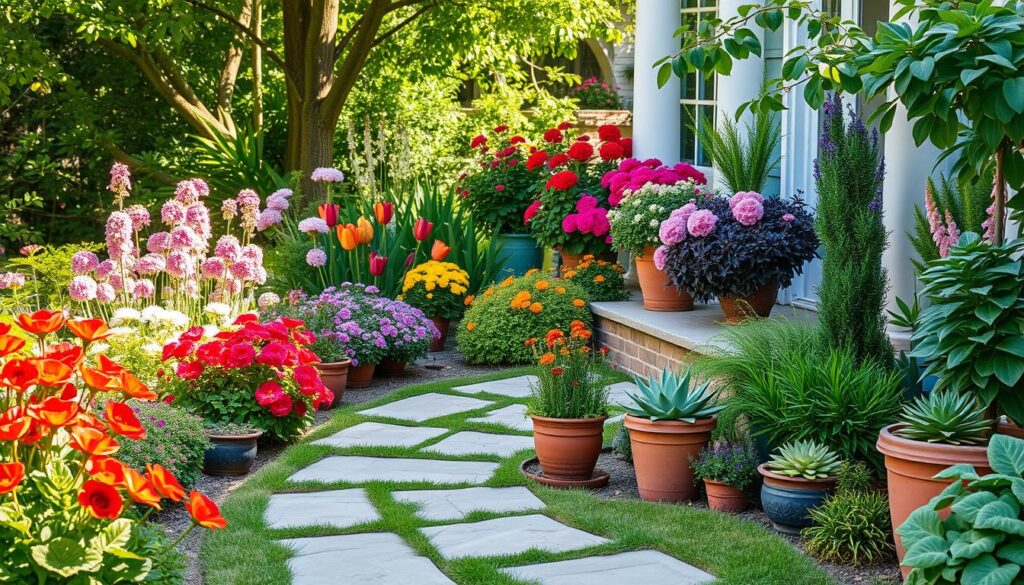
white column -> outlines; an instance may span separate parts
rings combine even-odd
[[[674,34],[681,21],[680,0],[637,0],[635,28],[633,122],[634,156],[641,159],[655,157],[669,164],[679,161],[681,136],[680,79],[674,75],[664,87],[659,88],[657,82],[657,69],[653,67],[655,62],[678,51],[681,42]]]

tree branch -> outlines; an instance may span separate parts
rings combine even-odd
[[[332,86],[324,102],[325,111],[330,120],[336,121],[343,105],[354,85],[359,72],[364,67],[376,36],[381,26],[384,17],[390,10],[393,4],[385,0],[373,0],[364,12],[365,23],[360,26],[352,41],[352,47],[336,69]]]
[[[208,11],[224,20],[237,28],[254,42],[262,48],[267,57],[279,67],[291,81],[294,81],[294,77],[283,59],[258,35],[248,26],[244,24],[225,11],[213,6],[211,6],[199,0],[185,0],[196,7]]]
[[[217,116],[228,126],[234,126],[230,114],[231,104],[243,53],[243,47],[235,44],[234,40],[241,40],[237,34],[225,53],[225,58],[219,80],[216,101]],[[246,0],[242,5],[238,19],[240,23],[249,26],[252,21],[252,8],[253,0]]]
[[[411,15],[401,21],[388,31],[374,39],[370,46],[371,49],[377,46],[392,36],[400,30],[404,28],[428,11],[434,8],[439,4],[434,0],[429,3],[421,7]],[[417,0],[406,5],[410,5],[424,0]]]
[[[114,159],[127,165],[134,171],[144,173],[150,178],[164,185],[174,185],[180,180],[165,172],[151,168],[140,160],[134,157],[116,146],[108,136],[102,136],[98,138],[98,142]]]

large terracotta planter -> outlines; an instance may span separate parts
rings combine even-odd
[[[778,284],[763,286],[752,294],[741,296],[719,296],[719,303],[726,317],[726,322],[730,324],[736,324],[753,317],[768,317],[777,300]]]
[[[326,408],[333,408],[342,402],[347,383],[349,367],[351,362],[348,358],[342,361],[336,362],[317,363],[315,365],[325,386],[334,393],[334,399]]]
[[[253,466],[256,458],[257,450],[257,441],[263,433],[258,430],[251,433],[240,435],[207,434],[211,444],[204,454],[203,473],[212,476],[238,476],[247,474]]]
[[[404,374],[406,370],[407,362],[404,360],[385,358],[377,365],[374,371],[374,375],[385,377],[396,377]]]
[[[761,494],[762,508],[777,531],[787,534],[799,535],[802,529],[811,525],[810,510],[821,505],[825,499],[835,488],[836,478],[822,478],[811,480],[800,477],[791,477],[775,473],[767,469],[767,464],[762,464],[757,468],[763,479]]]
[[[643,253],[635,258],[637,276],[643,296],[644,309],[652,311],[687,311],[693,309],[693,298],[688,292],[679,290],[670,280],[665,272],[657,269],[653,261],[654,247],[647,247]]]
[[[709,508],[716,511],[733,514],[744,511],[748,505],[746,494],[741,490],[723,483],[705,478],[703,481],[705,486]]]
[[[889,505],[898,558],[901,562],[905,552],[896,531],[905,521],[913,511],[925,505],[950,484],[952,480],[935,479],[934,475],[953,465],[962,463],[974,466],[980,475],[992,473],[988,463],[987,448],[983,446],[954,446],[910,440],[893,434],[901,425],[896,424],[883,428],[880,432],[876,447],[884,456],[887,474]],[[909,568],[900,566],[905,577],[909,572]],[[944,517],[948,515],[948,509],[939,512]]]
[[[531,416],[533,421],[535,449],[544,476],[552,479],[578,481],[591,479],[602,445],[605,416],[585,419],[564,419],[536,416]]]
[[[626,414],[624,424],[629,431],[632,453],[640,496],[645,500],[683,502],[692,501],[699,496],[694,481],[694,474],[690,461],[691,456],[695,458],[706,445],[716,424],[716,418],[701,419],[691,423],[676,421],[655,421]]]
[[[567,272],[577,267],[582,261],[583,257],[591,253],[587,252],[580,254],[571,254],[560,251],[561,261],[561,274],[563,275]],[[596,259],[612,262],[616,262],[617,255],[611,252],[594,253]]]
[[[443,351],[450,327],[450,320],[442,317],[433,316],[431,319],[434,323],[440,333],[440,337],[433,339],[429,351],[434,352]]]
[[[363,364],[349,368],[347,384],[348,388],[359,389],[368,387],[371,383],[373,378],[376,366],[375,364]]]

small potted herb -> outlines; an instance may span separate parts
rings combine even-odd
[[[737,513],[746,509],[748,503],[745,491],[757,480],[759,459],[756,451],[751,444],[731,444],[722,442],[704,449],[697,458],[690,459],[696,477],[704,482],[710,509],[722,512]]]
[[[761,490],[762,507],[777,531],[787,534],[798,535],[802,529],[811,525],[810,510],[820,505],[834,488],[836,481],[835,476],[841,465],[838,454],[823,445],[812,440],[791,442],[780,447],[767,463],[761,464],[758,469],[764,480]]]
[[[640,496],[645,500],[685,502],[697,498],[697,493],[694,484],[694,471],[690,462],[707,444],[716,424],[715,414],[725,407],[715,404],[719,392],[710,389],[710,382],[692,386],[690,371],[681,376],[669,370],[664,370],[659,378],[642,379],[636,376],[635,381],[640,391],[637,395],[630,395],[636,405],[624,405],[627,411],[623,425],[629,429],[633,457]]]
[[[211,443],[204,456],[203,472],[207,475],[216,476],[236,476],[248,474],[254,464],[257,452],[257,441],[263,434],[262,430],[235,423],[215,423],[207,422],[205,426],[205,432]]]

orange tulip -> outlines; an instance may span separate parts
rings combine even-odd
[[[346,224],[336,226],[337,237],[343,249],[349,251],[355,249],[359,242],[359,238],[356,226],[352,224]]]
[[[131,407],[124,403],[113,401],[107,401],[105,409],[105,418],[111,430],[115,433],[130,439],[138,440],[144,438],[146,433],[144,428],[139,421]]]
[[[125,481],[125,465],[117,459],[110,457],[99,455],[93,455],[87,460],[85,468],[86,472],[93,478],[103,483],[117,487],[124,485]]]
[[[362,216],[357,221],[357,232],[359,244],[367,244],[373,241],[374,229],[372,223]]]
[[[67,322],[68,329],[77,337],[87,342],[93,342],[105,339],[111,335],[109,328],[105,322],[99,318],[91,318],[93,319],[72,320]]]
[[[390,202],[376,202],[373,207],[375,216],[378,223],[382,225],[386,225],[389,224],[393,216],[394,208],[393,204]]]
[[[90,426],[77,425],[71,429],[71,444],[73,448],[91,455],[110,455],[116,452],[119,448],[119,444],[110,436],[105,432]]]
[[[13,463],[4,463],[0,464],[0,495],[14,490],[20,483],[24,477],[25,468],[23,464],[18,461]]]
[[[150,480],[158,492],[163,496],[175,502],[180,501],[185,495],[184,489],[172,473],[162,466],[158,464],[146,464],[147,475]]]
[[[431,249],[431,256],[433,260],[439,262],[445,259],[452,249],[444,242],[440,240],[435,240]]]
[[[25,344],[24,340],[18,337],[11,335],[4,334],[0,336],[0,358],[6,357],[6,356],[19,351],[24,348]]]
[[[29,359],[16,358],[8,361],[0,372],[0,386],[4,386],[15,389],[17,391],[24,392],[30,387],[37,383],[39,376],[39,369],[37,363]]]
[[[123,500],[119,492],[113,487],[99,481],[90,479],[85,482],[78,496],[79,503],[93,516],[100,519],[115,519],[120,515],[123,505]]]
[[[62,427],[74,423],[80,410],[77,402],[63,400],[56,396],[45,399],[42,403],[31,406],[29,412],[30,416],[52,427]]]
[[[138,379],[135,375],[128,371],[122,372],[122,389],[125,394],[130,397],[142,400],[154,400],[158,397],[156,393]]]
[[[69,381],[73,372],[72,368],[63,362],[55,359],[43,358],[28,358],[37,366],[38,376],[37,383],[44,386],[53,387],[57,387],[62,386]]]
[[[320,204],[318,207],[318,214],[321,219],[325,221],[329,228],[334,227],[338,224],[338,218],[340,211],[340,206],[337,204]]]
[[[39,336],[43,336],[56,331],[63,327],[66,319],[64,315],[61,311],[40,310],[30,314],[20,314],[17,318],[18,324],[27,332]]]
[[[226,528],[227,522],[220,513],[219,509],[215,503],[202,493],[193,490],[189,495],[189,500],[184,504],[187,510],[197,524],[209,529],[221,529]]]
[[[141,504],[153,507],[159,510],[162,498],[155,488],[152,482],[140,473],[125,465],[125,486],[130,497],[135,501]]]

